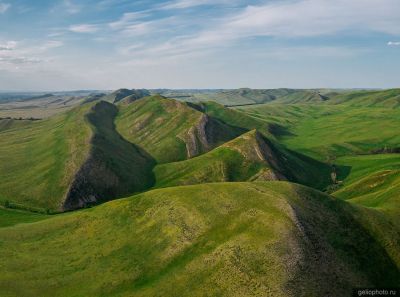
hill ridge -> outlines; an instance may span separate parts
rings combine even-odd
[[[70,185],[62,207],[63,210],[69,210],[83,207],[95,203],[106,200],[114,199],[121,196],[144,190],[152,185],[154,181],[151,170],[154,165],[154,160],[145,152],[122,138],[115,129],[114,120],[117,114],[118,110],[116,106],[105,101],[101,101],[92,106],[91,110],[86,116],[87,120],[91,125],[94,132],[90,140],[90,151],[85,161],[75,176],[73,181]],[[141,172],[135,172],[135,170],[141,170]]]

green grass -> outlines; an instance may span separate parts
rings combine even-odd
[[[327,165],[297,153],[291,152],[265,138],[255,130],[253,130],[207,153],[189,160],[165,164],[157,165],[154,170],[156,181],[155,187],[161,187],[194,184],[213,182],[268,180],[289,180],[311,186],[320,189],[325,189],[330,183],[330,176],[331,168]]]
[[[88,140],[92,134],[84,116],[91,106],[84,106],[52,118],[39,121],[34,121],[15,126],[0,132],[0,200],[4,202],[5,200],[29,206],[52,209],[58,209],[63,201],[66,192],[78,169],[84,161],[89,150]]]
[[[129,104],[123,104],[119,105],[119,113],[116,119],[116,126],[119,133],[127,140],[138,145],[147,152],[159,163],[165,163],[183,160],[205,152],[237,136],[243,131],[234,127],[231,127],[215,119],[207,118],[207,123],[203,128],[202,123],[205,119],[206,115],[185,103],[159,96],[153,96],[141,99]]]
[[[339,158],[337,163],[345,164],[351,168],[350,174],[343,181],[343,186],[333,194],[342,199],[361,205],[378,210],[384,214],[388,218],[400,229],[400,212],[399,208],[400,186],[400,154],[379,154],[373,155],[346,157]]]
[[[392,108],[396,108],[400,107],[400,89],[387,89],[389,90],[365,91],[353,91],[347,92],[333,96],[331,100],[327,101],[327,103],[332,104],[343,104],[353,106],[363,107],[370,106]]]
[[[399,270],[385,251],[349,213],[346,204],[310,189],[283,182],[265,183],[224,183],[162,189],[107,203],[91,209],[59,215],[39,222],[0,228],[1,245],[0,288],[3,296],[226,296],[258,296],[268,292],[272,296],[321,296],[327,290],[336,296],[350,296],[353,286],[393,286],[399,282]]]
[[[400,109],[391,109],[379,107],[355,107],[340,105],[275,105],[271,104],[254,107],[241,108],[255,118],[260,118],[270,122],[274,122],[284,127],[285,133],[278,139],[284,144],[291,149],[301,152],[321,160],[331,159],[331,158],[353,154],[365,153],[371,150],[387,147],[398,147],[400,142],[400,136],[397,132],[400,122]]]
[[[30,223],[46,219],[50,217],[50,216],[42,214],[35,213],[17,210],[8,209],[0,207],[0,228],[12,226],[23,223]]]
[[[155,96],[139,100],[128,105],[119,105],[119,111],[120,111],[116,120],[116,125],[118,132],[130,142],[138,144],[159,162],[163,163],[173,161],[182,160],[187,158],[186,148],[184,140],[184,136],[191,127],[200,121],[201,113],[187,106],[183,103],[174,100],[161,98],[163,97]]]
[[[69,190],[66,201],[63,206],[65,210],[82,207],[88,203],[87,197],[95,197],[96,202],[106,201],[138,192],[150,188],[154,182],[154,178],[151,172],[155,162],[152,158],[138,147],[122,138],[115,129],[114,120],[117,114],[118,110],[116,106],[105,101],[101,101],[94,104],[86,116],[87,121],[93,131],[93,135],[90,141],[90,148],[89,155],[77,174]]]

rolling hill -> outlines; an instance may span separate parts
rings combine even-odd
[[[233,104],[210,102],[184,102],[136,90],[121,89],[108,95],[96,93],[75,101],[80,103],[59,114],[42,120],[2,118],[0,124],[0,296],[321,296],[351,296],[354,287],[394,287],[400,283],[400,166],[399,109],[395,106],[397,91],[272,90],[198,91],[195,96],[220,96],[220,102],[231,96]],[[233,107],[243,98],[253,100],[255,104]]]
[[[60,215],[37,222],[0,228],[2,263],[0,267],[0,291],[6,296],[211,296],[256,296],[268,294],[272,296],[350,296],[353,287],[394,286],[400,281],[398,266],[386,251],[352,215],[351,207],[345,203],[308,188],[284,182],[223,183],[161,189],[107,203],[92,209]]]
[[[161,96],[151,96],[134,102],[129,104],[123,104],[119,105],[119,113],[116,119],[116,127],[118,131],[124,138],[133,143],[140,144],[140,146],[152,155],[157,162],[164,163],[182,160],[196,156],[209,150],[239,135],[245,131],[244,129],[227,124],[200,111],[194,108],[190,105],[176,100],[165,98]]]
[[[118,109],[113,105],[103,101],[86,104],[78,107],[70,111],[48,119],[39,121],[17,121],[7,124],[8,128],[0,130],[0,199],[3,204],[7,201],[15,207],[21,207],[33,209],[48,209],[52,211],[67,210],[103,200],[109,200],[124,195],[143,190],[154,182],[151,171],[154,161],[145,152],[126,141],[115,131],[113,121]]]
[[[220,146],[209,152],[195,158],[183,161],[157,165],[154,170],[156,178],[156,187],[183,185],[213,182],[244,181],[288,180],[323,189],[331,183],[330,176],[331,168],[327,165],[298,154],[288,151],[266,138],[256,130],[252,130]]]

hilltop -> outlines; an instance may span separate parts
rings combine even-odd
[[[42,296],[100,295],[115,296],[155,296],[160,292],[165,296],[188,296],[209,294],[221,296],[256,296],[267,292],[272,296],[322,296],[328,292],[333,296],[349,296],[353,287],[394,286],[398,283],[400,275],[395,263],[377,241],[352,217],[351,210],[346,204],[314,190],[289,183],[277,182],[259,183],[224,183],[171,188],[152,191],[125,199],[110,202],[96,208],[46,219],[35,223],[18,225],[0,229],[2,264],[0,268],[0,290],[7,295]]]
[[[194,184],[211,182],[244,181],[263,181],[288,180],[321,188],[321,189],[330,184],[330,167],[325,164],[316,161],[301,155],[288,151],[266,138],[256,130],[252,130],[220,146],[213,150],[198,157],[184,161],[158,165],[154,170],[156,178],[156,186],[170,186]]]

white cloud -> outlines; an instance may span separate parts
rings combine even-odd
[[[0,43],[0,63],[1,69],[9,69],[15,67],[15,65],[27,67],[29,66],[33,67],[33,65],[40,64],[51,61],[52,59],[49,55],[49,50],[62,46],[64,44],[60,41],[56,40],[41,41],[38,40],[29,42],[23,41],[8,41],[4,43]]]
[[[172,42],[170,46],[180,50],[184,48],[191,50],[203,50],[207,48],[220,47],[243,39],[255,37],[263,37],[292,38],[326,36],[349,32],[378,32],[388,34],[400,34],[400,0],[338,0],[334,1],[328,0],[299,0],[297,1],[288,1],[270,2],[264,5],[254,6],[249,6],[234,15],[222,17],[218,22],[199,32]]]
[[[147,12],[127,12],[129,13],[124,13],[122,17],[117,21],[109,23],[109,26],[113,29],[120,29],[125,28],[130,25],[131,25],[135,22],[149,15]]]
[[[7,3],[0,2],[0,14],[2,14],[6,12],[11,6],[11,4]]]
[[[94,33],[98,31],[99,29],[100,28],[96,25],[90,24],[79,24],[77,25],[71,25],[69,28],[70,31],[77,33]]]
[[[389,46],[400,46],[400,40],[399,42],[395,41],[397,42],[390,41],[386,44]]]
[[[0,44],[0,51],[10,51],[15,49],[17,45],[17,42],[15,41],[8,41],[4,44]]]
[[[79,13],[81,10],[81,6],[76,4],[69,0],[64,0],[64,2],[63,3],[65,8],[68,13],[73,14]]]
[[[238,1],[230,0],[173,0],[175,1],[170,1],[160,5],[159,7],[157,8],[166,10],[173,9],[185,9],[194,7],[198,6],[209,5],[214,5],[229,4],[231,5]]]

